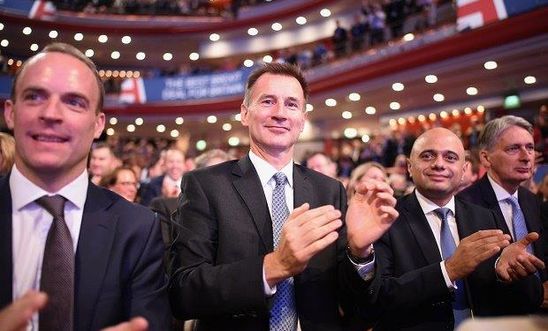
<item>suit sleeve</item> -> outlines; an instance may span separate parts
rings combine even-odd
[[[128,296],[130,299],[129,307],[130,317],[141,316],[147,319],[149,323],[149,330],[166,330],[169,328],[171,316],[170,316],[166,290],[166,277],[162,262],[162,258],[164,251],[164,247],[160,231],[160,221],[153,220],[150,227],[142,230],[143,232],[144,247],[135,266],[131,275],[130,292]]]
[[[183,177],[182,188],[178,211],[178,222],[181,226],[179,235],[172,246],[174,259],[172,266],[173,272],[170,279],[169,292],[170,301],[173,313],[177,317],[183,319],[201,319],[210,317],[252,315],[267,311],[267,300],[264,293],[262,279],[263,255],[259,254],[244,257],[231,263],[216,264],[216,253],[219,249],[218,234],[218,219],[206,193],[194,174],[188,173]]]

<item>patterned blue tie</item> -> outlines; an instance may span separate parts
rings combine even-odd
[[[297,315],[296,311],[293,278],[289,278],[277,284],[277,289],[273,299],[270,317],[270,331],[294,331],[297,327]],[[285,194],[285,190],[286,176],[281,172],[277,172],[273,177],[276,183],[273,193],[272,200],[272,220],[274,247],[277,247],[280,239],[283,225],[289,214],[289,210],[286,203]]]
[[[442,254],[442,259],[446,260],[453,255],[456,249],[456,245],[450,228],[448,222],[448,216],[450,212],[450,208],[439,208],[434,211],[441,220],[440,243]],[[455,300],[453,303],[453,310],[455,322],[454,328],[456,329],[459,324],[465,319],[469,317],[469,312],[464,287],[464,281],[461,279],[455,281],[456,285],[455,294]]]
[[[523,213],[519,205],[518,199],[513,196],[511,196],[504,200],[509,203],[512,207],[512,221],[513,227],[514,241],[519,241],[528,234],[528,230],[525,222],[525,218]],[[533,254],[532,246],[528,245],[526,249],[531,254]]]

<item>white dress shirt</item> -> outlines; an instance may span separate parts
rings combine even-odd
[[[54,195],[59,194],[67,199],[64,209],[65,221],[72,236],[74,251],[76,252],[85,201],[89,183],[88,174],[85,169],[80,176],[57,192],[48,192],[39,187],[22,175],[14,164],[9,180],[12,203],[12,247],[13,269],[13,280],[12,287],[14,300],[22,296],[30,289],[39,290],[40,286],[42,261],[48,232],[53,221],[53,216],[37,204],[35,200],[45,195]],[[27,330],[38,330],[38,314],[35,313]]]
[[[513,240],[515,241],[514,235],[513,224],[513,215],[512,204],[505,200],[512,196],[518,199],[518,193],[517,189],[512,195],[508,192],[501,186],[497,183],[487,174],[488,179],[494,191],[500,208],[504,218],[506,224],[509,230]]]
[[[447,217],[448,224],[456,246],[458,246],[460,242],[455,215],[455,200],[453,196],[445,206],[439,206],[424,196],[416,189],[415,193],[420,206],[427,220],[436,241],[437,246],[441,257],[442,253],[440,241],[442,220],[435,211],[437,208],[447,208],[451,211]],[[440,263],[441,270],[447,287],[453,289],[457,288],[456,284],[450,280],[445,266],[445,262],[443,259]]]

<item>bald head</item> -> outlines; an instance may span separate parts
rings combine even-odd
[[[413,146],[408,164],[408,170],[419,192],[432,201],[441,206],[446,204],[457,191],[463,178],[465,167],[465,157],[464,148],[462,142],[454,133],[447,129],[443,128],[435,128],[427,131],[417,138]]]

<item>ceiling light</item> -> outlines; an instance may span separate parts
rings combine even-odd
[[[352,117],[352,113],[349,111],[343,111],[341,115],[343,117],[341,118],[347,119],[351,119]]]
[[[131,37],[126,35],[127,36],[123,36],[121,39],[121,41],[123,44],[127,44],[131,43],[131,39],[132,41]]]
[[[277,22],[273,23],[271,26],[272,30],[277,31],[283,30],[281,29],[283,28],[281,24]]]
[[[205,140],[198,140],[196,143],[196,148],[198,151],[202,151],[206,149],[207,144]]]
[[[163,54],[163,60],[168,61],[172,60],[173,57],[172,53],[167,52]]]
[[[4,28],[4,24],[2,23],[0,23],[0,30],[1,32]]]
[[[126,130],[129,132],[134,132],[136,128],[135,125],[131,124],[129,124],[128,126],[127,124]]]
[[[323,17],[329,17],[331,15],[331,11],[329,9],[325,8],[323,8],[322,10],[321,8],[320,15]]]
[[[111,77],[112,73],[112,71],[111,70],[107,70],[105,73],[105,75],[107,78]]]
[[[437,115],[434,113],[430,113],[428,117],[431,121],[435,121],[437,119]]]
[[[83,40],[83,34],[81,33],[75,33],[74,38],[75,41],[79,41]]]
[[[258,30],[255,28],[249,28],[247,31],[247,32],[250,36],[254,36],[258,34]]]
[[[305,17],[301,16],[300,16],[296,18],[296,23],[300,25],[303,25],[307,23],[307,19]]]
[[[189,54],[189,59],[193,61],[195,61],[199,59],[199,54],[197,52],[193,52]]]
[[[403,83],[397,82],[392,84],[392,89],[395,91],[403,91],[404,89],[405,88]]]
[[[112,125],[116,125],[118,122],[117,118],[116,117],[112,117],[109,119],[109,123]]]
[[[106,130],[106,134],[110,136],[114,135],[115,134],[115,130],[113,128],[109,128]]]
[[[120,71],[120,78],[125,78],[126,76],[126,71]]]
[[[229,123],[225,123],[222,125],[222,129],[225,131],[230,131],[232,129],[232,125]]]
[[[369,115],[374,115],[376,112],[376,108],[372,106],[369,106],[365,108],[365,113]]]
[[[408,122],[411,123],[415,123],[415,117],[411,116],[410,115],[407,119]]]
[[[263,58],[263,62],[267,63],[271,63],[273,59],[271,55],[265,55]]]
[[[26,35],[30,35],[32,33],[32,29],[29,27],[24,27],[22,31],[22,33]]]
[[[160,124],[156,126],[156,131],[160,133],[166,132],[165,131],[166,129],[165,125],[161,124]]]
[[[351,139],[355,138],[357,135],[357,130],[354,128],[346,128],[343,133],[346,138]]]
[[[108,36],[103,34],[104,35],[100,35],[98,38],[98,41],[101,43],[106,43],[108,40]]]
[[[117,59],[121,58],[120,57],[120,52],[116,51],[113,51],[111,54],[111,58],[116,60]]]
[[[253,66],[254,63],[253,60],[249,59],[246,59],[244,62],[244,66],[249,68],[249,67]]]
[[[0,46],[5,47],[7,47],[9,45],[9,41],[6,39],[4,39],[0,41]]]
[[[415,37],[413,33],[408,33],[403,36],[403,40],[408,42],[414,40]]]
[[[233,120],[236,121],[241,121],[241,115],[242,114],[238,113],[234,115]]]
[[[85,51],[85,55],[89,58],[93,57],[94,56],[94,52],[93,49],[88,49]]]
[[[469,87],[466,89],[466,93],[471,96],[479,94],[478,93],[478,89],[474,87]]]
[[[126,75],[127,75],[128,78],[132,78],[133,76],[133,72],[131,71],[127,71]]]
[[[240,141],[238,137],[230,137],[228,140],[228,144],[233,147],[238,146],[240,143]]]
[[[477,110],[479,113],[484,113],[485,109],[486,108],[482,105],[478,105]]]
[[[213,124],[217,122],[217,117],[214,115],[209,115],[207,118],[207,122],[211,124]]]
[[[139,117],[138,116],[135,120],[135,124],[139,126],[143,124],[144,122],[143,118]]]
[[[406,121],[405,118],[401,117],[397,120],[398,122],[398,124],[403,125],[407,122]]]
[[[389,121],[389,125],[392,127],[396,127],[397,125],[397,120],[395,119],[390,119]]]
[[[133,75],[135,79],[136,78],[139,78],[140,76],[140,72],[138,71],[134,71]]]
[[[333,107],[337,105],[337,101],[336,100],[332,98],[329,98],[325,100],[325,102],[326,106],[331,107]]]
[[[220,40],[220,35],[216,33],[211,33],[209,36],[210,41],[214,41],[213,42]]]
[[[524,83],[529,85],[532,84],[536,83],[536,77],[534,76],[526,76],[524,79]]]
[[[446,119],[448,117],[448,113],[446,111],[442,111],[440,112],[440,116],[442,119]]]
[[[170,131],[170,135],[172,138],[176,138],[179,137],[179,131],[175,129],[174,129]]]
[[[395,110],[399,110],[401,107],[400,103],[394,101],[392,102],[391,102],[389,106],[391,108],[389,109]]]
[[[16,65],[18,67],[20,67],[22,65],[22,61],[21,60],[17,60]]]
[[[34,43],[32,45],[31,43],[30,50],[33,51],[37,51],[39,47],[38,44]]]
[[[437,76],[435,75],[430,74],[430,75],[425,76],[425,81],[428,83],[432,84],[437,82],[438,80]]]
[[[362,142],[366,143],[370,141],[370,136],[366,134],[364,135],[363,135],[361,139],[362,141]]]
[[[436,93],[435,95],[434,93],[433,100],[437,102],[441,102],[444,101],[445,98],[443,94],[439,93]]]
[[[458,109],[454,109],[452,110],[452,114],[455,118],[456,117],[460,116],[460,111]]]
[[[484,64],[484,68],[487,70],[491,70],[496,69],[498,65],[496,61],[490,60],[491,61],[486,61]]]
[[[51,30],[48,35],[51,39],[54,39],[58,37],[58,32],[55,30]]]
[[[354,92],[348,95],[349,100],[354,101],[359,101],[361,98],[360,94],[359,94],[355,92]]]
[[[313,105],[308,103],[307,103],[305,107],[306,111],[309,112],[313,111],[314,109]]]
[[[184,118],[182,117],[178,117],[175,119],[175,123],[178,125],[182,125],[184,122]]]
[[[146,55],[144,52],[139,52],[137,53],[136,54],[136,59],[141,61],[145,59]]]
[[[418,116],[418,119],[420,122],[424,122],[426,119],[425,115],[422,115],[422,114]]]
[[[466,115],[470,115],[472,113],[472,109],[470,107],[466,107],[465,106],[464,111]]]

